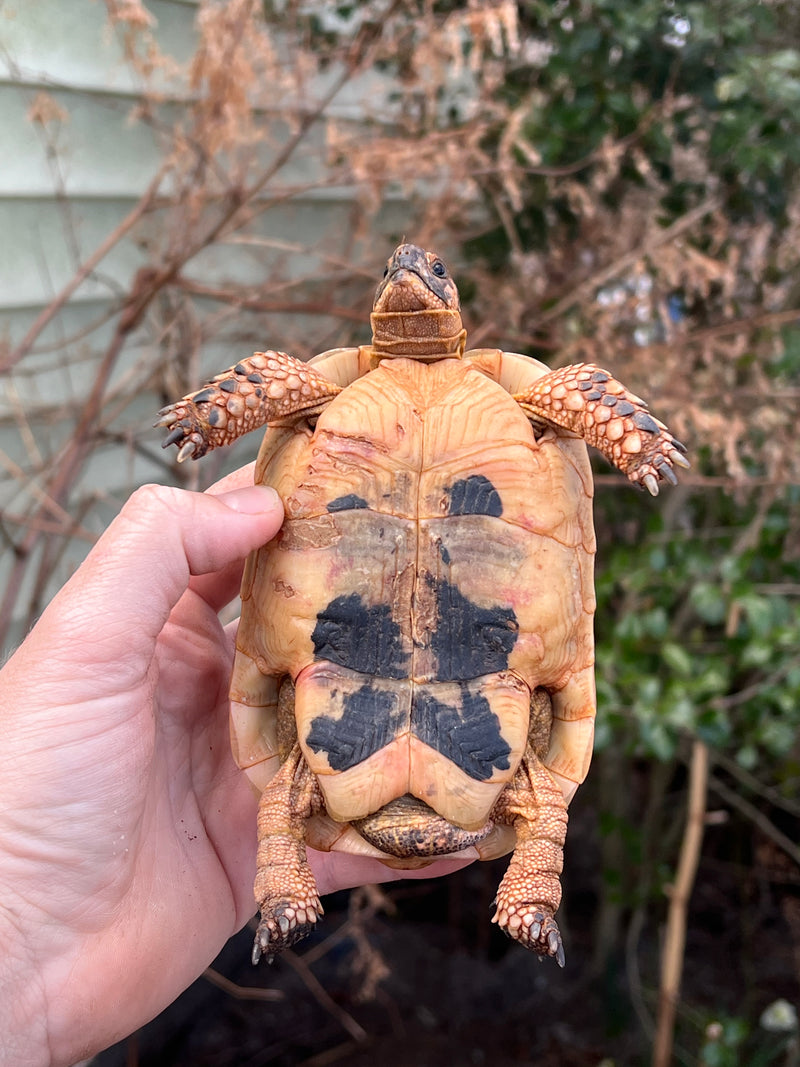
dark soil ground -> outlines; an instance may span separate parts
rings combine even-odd
[[[665,907],[657,900],[650,905],[635,941],[622,928],[620,950],[600,969],[594,963],[600,895],[597,822],[588,806],[575,806],[568,838],[564,904],[558,914],[567,954],[567,968],[540,961],[499,934],[490,922],[491,902],[506,861],[477,865],[443,880],[390,884],[386,890],[329,896],[321,929],[287,958],[255,970],[249,961],[252,931],[246,930],[230,941],[213,966],[218,978],[203,977],[153,1023],[97,1058],[92,1067],[321,1067],[333,1063],[353,1067],[436,1067],[442,1064],[513,1067],[525,1064],[541,1067],[624,1067],[649,1063],[651,1045],[646,1022],[655,1012],[658,977],[658,944]],[[708,836],[690,910],[675,1063],[762,1066],[794,1063],[784,1034],[771,1034],[757,1024],[762,1010],[781,996],[796,1006],[800,1003],[800,886],[751,860],[732,861],[745,828],[731,826]],[[709,1024],[740,1019],[737,1050],[716,1049],[716,1059],[699,1056]],[[219,981],[272,992],[273,1000],[242,999]],[[389,912],[376,909],[384,893]]]

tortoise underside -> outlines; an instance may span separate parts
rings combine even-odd
[[[499,793],[513,776],[527,744],[530,694],[539,686],[553,694],[554,727],[546,764],[567,793],[585,774],[594,712],[592,617],[593,539],[588,466],[583,443],[560,438],[550,429],[537,441],[525,416],[505,390],[468,363],[451,359],[428,365],[403,359],[387,362],[343,391],[321,415],[313,432],[307,425],[270,431],[258,462],[257,480],[277,486],[288,516],[278,539],[248,560],[232,690],[234,751],[261,789],[278,767],[276,694],[288,674],[296,683],[295,714],[302,752],[319,781],[329,816],[342,823],[363,818],[405,793],[420,798],[451,823],[472,831],[484,825]]]

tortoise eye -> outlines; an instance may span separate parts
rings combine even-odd
[[[447,272],[444,263],[437,259],[433,264],[431,268],[434,274],[438,277],[445,277]]]

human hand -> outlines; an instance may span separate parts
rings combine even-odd
[[[137,491],[1,673],[0,750],[0,1021],[3,1061],[16,1066],[71,1063],[117,1040],[155,1015],[200,974],[228,939],[253,913],[252,883],[255,867],[255,797],[229,753],[227,694],[236,624],[223,628],[216,613],[237,595],[244,555],[273,536],[282,522],[282,508],[273,490],[252,486],[252,469],[243,469],[204,495],[153,486]],[[322,893],[370,881],[434,873],[390,871],[377,861],[337,855],[309,854]],[[436,863],[437,875],[464,865],[462,859]]]

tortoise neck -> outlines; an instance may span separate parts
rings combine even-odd
[[[373,312],[370,317],[373,334],[372,347],[377,358],[405,357],[426,360],[433,360],[448,357],[461,357],[465,348],[466,334],[458,311],[446,309],[433,309],[408,312]]]

